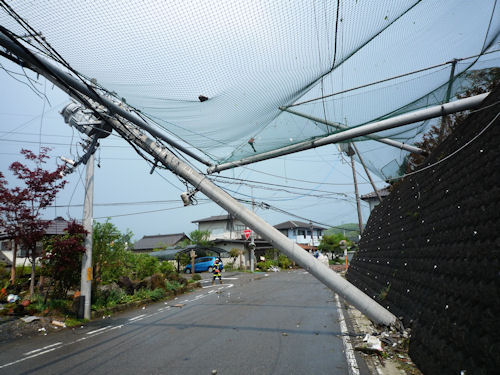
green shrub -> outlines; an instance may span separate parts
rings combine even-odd
[[[176,272],[176,268],[168,261],[164,261],[162,262],[161,262],[159,267],[159,271],[165,275],[171,274]]]
[[[283,269],[287,269],[290,267],[291,263],[291,262],[287,257],[286,255],[282,254],[280,254],[278,258],[278,262],[279,266]]]
[[[199,274],[193,274],[192,279],[193,280],[197,281],[202,279],[201,275]]]
[[[167,279],[165,283],[165,286],[166,290],[173,292],[175,292],[180,289],[181,289],[183,285],[177,281]]]
[[[267,261],[259,262],[257,263],[257,267],[262,270],[264,271],[268,271],[272,266],[276,266],[278,265],[278,261],[270,260],[265,260]]]

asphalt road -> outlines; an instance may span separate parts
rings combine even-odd
[[[333,293],[304,271],[297,271],[264,274],[224,273],[224,284],[211,287],[207,273],[203,275],[203,288],[169,301],[162,302],[93,322],[82,328],[68,329],[49,335],[20,340],[0,346],[0,374],[212,374],[214,369],[219,374],[345,374],[368,373],[360,359],[354,360],[346,343],[348,337],[339,324],[338,304]]]

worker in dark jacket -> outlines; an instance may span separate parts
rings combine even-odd
[[[212,285],[216,284],[215,283],[215,280],[218,276],[220,283],[221,284],[222,284],[221,271],[221,264],[219,259],[216,259],[213,268],[213,276]]]

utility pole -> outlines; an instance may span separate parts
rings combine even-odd
[[[83,217],[83,225],[87,233],[85,240],[85,245],[86,251],[82,258],[81,279],[81,297],[80,302],[84,304],[83,312],[83,316],[86,320],[91,318],[91,283],[93,278],[92,271],[92,265],[93,219],[93,201],[94,179],[94,155],[92,152],[86,164],[85,195]],[[80,313],[82,310],[80,304]]]
[[[310,222],[311,238],[311,251],[314,246],[313,228],[313,225],[311,220]]]
[[[355,168],[355,163],[354,158],[352,153],[350,156],[353,175],[353,179],[355,191],[357,209],[358,217],[358,222],[360,233],[360,237],[363,231],[362,216],[358,189],[357,178]]]
[[[251,241],[249,245],[250,253],[250,268],[251,272],[255,272],[255,250],[256,246],[254,240],[254,232],[252,229],[250,240],[251,238]],[[253,187],[251,188],[252,204],[252,211],[254,214],[255,210],[255,203],[253,195]]]
[[[376,195],[380,203],[382,200],[380,193],[376,187],[374,182],[365,164],[363,159],[356,146],[353,142],[351,145],[353,148],[358,157],[360,162],[363,167],[365,172]]]

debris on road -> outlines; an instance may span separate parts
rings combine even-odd
[[[288,336],[288,334],[286,332],[282,332],[282,336]]]
[[[27,323],[30,323],[36,320],[40,320],[40,317],[34,316],[25,316],[27,317],[19,318],[23,321]]]
[[[411,333],[411,328],[406,328],[400,332],[393,328],[389,329],[382,329],[373,325],[360,311],[349,305],[346,305],[346,309],[351,319],[355,331],[355,335],[350,335],[353,339],[353,345],[355,350],[362,353],[366,363],[373,373],[383,374],[392,374],[421,375],[420,371],[414,364],[408,354],[408,350]],[[359,336],[358,340],[355,336]]]
[[[18,299],[19,301],[19,297],[18,295],[10,294],[7,297],[7,302],[9,303],[13,303],[17,301]]]
[[[66,328],[66,324],[63,322],[56,320],[52,320],[51,324],[58,327],[65,328]]]
[[[375,353],[380,353],[384,352],[382,345],[381,340],[376,337],[369,334],[366,334],[363,339],[363,345],[359,345],[355,347],[355,350],[364,352],[365,353],[370,354]]]
[[[172,305],[172,307],[182,308],[184,305],[185,304],[179,304],[181,303]]]

